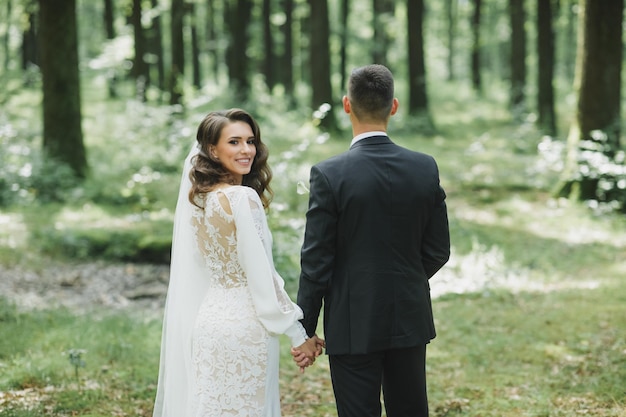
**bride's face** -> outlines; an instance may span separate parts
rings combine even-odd
[[[243,176],[249,174],[256,154],[255,138],[250,125],[242,121],[235,121],[223,127],[220,137],[216,145],[212,146],[211,150],[213,157],[219,160],[225,170],[230,173],[238,184],[242,184]]]

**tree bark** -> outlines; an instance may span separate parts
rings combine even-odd
[[[372,55],[373,63],[384,65],[389,67],[389,62],[387,57],[387,53],[392,45],[393,41],[390,35],[389,29],[393,21],[395,10],[395,6],[393,0],[373,0],[373,20],[372,25],[374,29],[373,38]]]
[[[222,62],[222,49],[220,46],[220,40],[217,34],[219,32],[216,29],[219,19],[218,11],[214,0],[207,0],[207,21],[206,25],[208,49],[211,60],[213,72],[213,76],[215,83],[219,82],[220,63]]]
[[[568,140],[568,154],[564,179],[559,189],[561,195],[573,196],[581,200],[609,199],[607,194],[618,189],[616,177],[611,177],[610,167],[622,167],[625,162],[614,159],[620,149],[622,42],[622,28],[624,0],[603,1],[589,0],[580,0],[579,24],[575,88],[578,94],[576,119],[570,130]],[[601,178],[607,184],[613,183],[614,188],[599,187]],[[626,203],[621,207],[626,210]]]
[[[263,0],[262,11],[264,56],[263,59],[263,72],[266,85],[271,92],[276,84],[274,63],[275,61],[275,56],[271,17],[271,0]]]
[[[8,23],[5,28],[5,32],[3,38],[4,59],[3,66],[4,71],[7,72],[9,68],[10,58],[11,55],[10,50],[10,29]],[[6,7],[6,22],[12,22],[12,0],[7,0]]]
[[[110,40],[116,38],[116,33],[114,23],[114,7],[113,0],[104,0],[104,9],[103,18],[104,22],[106,39]]]
[[[407,0],[408,45],[409,85],[409,112],[423,133],[431,135],[434,131],[434,124],[430,114],[428,104],[424,49],[423,25],[424,15],[424,0]]]
[[[545,133],[551,136],[556,136],[556,121],[553,84],[555,55],[552,4],[554,0],[537,0],[537,40],[538,62],[538,84],[537,107],[538,116],[537,121],[538,127]]]
[[[312,95],[311,96],[311,106],[314,111],[322,110],[323,115],[319,120],[322,127],[327,130],[334,130],[337,128],[336,121],[334,114],[334,106],[335,102],[332,91],[331,80],[331,65],[329,41],[330,35],[328,8],[327,0],[309,0],[311,24],[311,29],[309,37],[310,47],[310,70]],[[323,105],[329,104],[332,108],[324,110]]]
[[[247,51],[249,43],[249,36],[248,29],[251,23],[251,14],[252,4],[251,0],[231,0],[225,2],[225,10],[229,43],[227,48],[229,82],[232,89],[235,100],[240,101],[245,100],[248,95],[250,88],[250,84],[248,74],[249,59],[247,55]]]
[[[135,51],[131,73],[135,80],[136,90],[136,97],[142,101],[146,101],[146,91],[149,81],[149,71],[148,66],[144,59],[147,53],[147,45],[145,32],[142,23],[142,0],[133,0],[132,4],[131,21],[134,31],[134,49]]]
[[[192,81],[193,85],[196,89],[200,89],[202,86],[200,57],[201,53],[200,42],[197,27],[197,20],[195,3],[188,2],[185,6],[186,8],[186,13],[189,18],[189,23],[191,34],[191,52],[192,74]]]
[[[153,15],[148,36],[149,51],[154,57],[154,62],[156,66],[157,76],[157,86],[160,91],[166,91],[165,72],[165,61],[162,40],[163,36],[162,31],[161,15],[160,12]],[[159,6],[159,0],[151,0],[151,5],[152,9],[157,9]]]
[[[287,94],[290,99],[294,98],[294,73],[293,38],[293,22],[294,0],[282,0],[282,9],[285,14],[285,21],[281,28],[283,36],[283,52],[281,56],[281,61],[282,63],[278,72],[281,79],[280,81],[283,85]]]
[[[478,94],[482,94],[481,65],[481,59],[480,61],[482,47],[481,42],[480,31],[482,0],[473,0],[473,10],[471,22],[472,37],[471,56],[471,66],[472,84],[473,88]]]
[[[39,5],[39,39],[41,47],[41,70],[43,85],[43,147],[45,156],[55,163],[65,163],[70,167],[78,178],[84,178],[87,173],[87,163],[81,125],[81,108],[76,11],[76,0],[40,0]]]
[[[509,7],[511,30],[511,38],[510,73],[511,81],[510,104],[514,118],[520,119],[525,110],[526,71],[526,35],[524,25],[525,21],[524,0],[509,0]]]
[[[184,19],[184,0],[172,0],[171,9],[171,59],[169,90],[170,96],[170,104],[181,104],[183,93],[184,76],[185,68],[184,45],[183,31]]]
[[[447,30],[447,35],[448,53],[447,57],[448,77],[448,81],[453,81],[455,78],[454,62],[455,50],[456,26],[458,5],[456,0],[446,0]]]
[[[37,18],[36,19],[37,0],[29,0],[25,6],[25,12],[28,17],[28,24],[23,28],[22,35],[22,63],[22,70],[28,71],[32,65],[38,66],[40,63],[38,35]],[[26,77],[26,84],[30,85],[31,81],[30,77]]]
[[[340,49],[340,65],[341,83],[341,87],[342,91],[347,89],[348,70],[347,69],[347,57],[348,35],[348,26],[349,10],[350,4],[349,0],[341,0],[341,16],[340,39],[341,44]]]

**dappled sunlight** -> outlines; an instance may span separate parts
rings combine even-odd
[[[67,227],[75,227],[78,225],[87,225],[91,228],[117,228],[121,229],[134,227],[136,223],[146,221],[170,220],[174,214],[168,209],[164,208],[154,211],[145,211],[137,213],[122,215],[109,213],[100,207],[92,204],[86,204],[79,208],[71,207],[64,207],[55,219],[54,225],[56,230],[61,230]]]
[[[23,215],[18,213],[0,213],[0,246],[15,249],[24,246],[26,241],[27,233],[26,234],[27,229],[24,223]]]
[[[595,289],[600,286],[600,282],[596,280],[560,280],[556,282],[547,282],[529,269],[518,266],[511,262],[507,262],[501,249],[496,246],[488,247],[473,241],[472,250],[466,254],[460,254],[452,247],[450,260],[430,281],[432,298],[436,298],[448,294],[478,293],[501,289],[516,292],[526,291],[537,292],[548,292],[569,289]]]
[[[511,194],[507,199],[496,202],[488,208],[474,206],[466,202],[456,201],[451,211],[456,218],[488,226],[499,226],[510,228],[514,231],[524,231],[540,238],[547,238],[570,244],[599,244],[612,246],[617,248],[626,247],[626,233],[616,233],[615,225],[609,217],[603,221],[589,217],[589,213],[585,208],[573,203],[566,199],[550,199],[546,201],[531,202]]]

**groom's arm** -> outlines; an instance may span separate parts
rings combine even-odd
[[[306,223],[304,241],[301,252],[301,272],[297,300],[297,304],[302,308],[304,315],[302,323],[311,338],[315,333],[323,299],[327,291],[333,268],[335,251],[337,216],[337,212],[335,200],[326,176],[318,167],[311,167],[310,182],[309,206],[306,216]]]
[[[429,279],[449,260],[450,254],[450,238],[446,202],[446,196],[445,192],[439,183],[438,172],[435,164],[435,171],[437,175],[434,204],[429,221],[424,231],[422,246],[422,260],[425,271]]]

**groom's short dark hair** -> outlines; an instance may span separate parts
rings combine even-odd
[[[360,121],[381,121],[386,120],[390,116],[394,95],[394,81],[393,76],[389,69],[382,65],[374,64],[357,68],[352,71],[348,83],[348,99],[350,100],[351,110]]]

